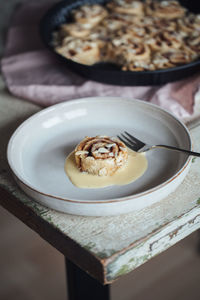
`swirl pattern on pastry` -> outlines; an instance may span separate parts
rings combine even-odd
[[[169,32],[176,31],[177,25],[177,24],[174,20],[170,20],[166,19],[155,18],[154,21],[154,25],[153,23],[154,28],[155,28],[160,31],[161,30],[167,31]]]
[[[118,13],[124,14],[139,15],[143,15],[143,4],[141,1],[131,0],[116,0],[107,4],[107,7],[113,11],[117,12]]]
[[[180,50],[176,50],[178,51],[173,51],[166,53],[163,54],[164,56],[168,58],[171,63],[175,65],[181,65],[189,62],[190,61],[190,57],[189,53],[185,52],[187,51]]]
[[[96,4],[92,5],[84,5],[73,11],[73,16],[76,22],[80,23],[81,24],[88,24],[88,27],[92,28],[102,21],[107,15],[107,11],[103,6]]]
[[[138,26],[134,24],[132,24],[127,27],[125,27],[118,31],[116,34],[117,35],[122,37],[122,36],[126,37],[126,36],[132,39],[135,39],[135,41],[139,40],[143,40],[145,37],[147,33],[146,28],[141,26]]]
[[[126,61],[129,62],[134,60],[136,61],[141,60],[145,61],[149,61],[150,57],[150,50],[149,46],[145,44],[139,39],[134,39],[133,36],[129,35],[130,34],[126,34],[121,38],[119,37],[112,40],[112,44],[116,47],[115,54],[118,61],[121,61],[122,64],[126,62]]]
[[[149,0],[145,2],[147,3],[146,10],[147,15],[152,15],[150,16],[158,17],[162,19],[174,19],[179,18],[183,16],[185,12],[185,9],[180,5],[178,1],[157,1]]]
[[[147,38],[147,43],[153,51],[160,51],[158,52],[166,51],[172,49],[177,49],[181,47],[182,45],[182,40],[180,36],[179,36],[175,33],[171,31],[166,31],[164,32],[160,31],[152,35],[152,38],[148,39]]]
[[[186,43],[191,49],[197,53],[199,53],[200,51],[200,34],[195,34],[186,39]]]
[[[77,166],[81,172],[86,172],[90,174],[101,176],[105,176],[112,175],[120,168],[125,165],[128,157],[128,152],[125,144],[116,138],[111,138],[107,136],[98,136],[94,137],[85,137],[79,144],[75,149],[75,160]]]
[[[100,50],[103,45],[101,41],[93,41],[88,39],[84,40],[79,38],[73,38],[66,42],[63,46],[59,47],[58,45],[55,50],[63,56],[81,64],[92,65],[100,61]]]
[[[190,57],[191,53],[190,52],[185,50],[175,49],[176,50],[166,51],[168,52],[163,52],[159,54],[158,53],[154,55],[153,60],[153,65],[154,63],[155,67],[159,67],[161,69],[172,67],[176,67],[175,66],[184,64],[189,62],[191,58]]]
[[[181,18],[177,20],[179,30],[186,34],[191,33],[196,30],[200,32],[200,15],[189,14],[187,17]]]
[[[102,22],[102,26],[107,29],[108,33],[112,33],[124,27],[128,27],[127,26],[132,23],[131,22],[130,18],[128,16],[115,13],[110,13]]]
[[[90,28],[88,28],[87,24],[73,23],[69,23],[71,24],[65,24],[61,25],[61,27],[60,34],[64,36],[67,34],[73,37],[82,38],[83,38],[89,35],[90,33]]]
[[[128,62],[135,61],[143,61],[148,63],[150,59],[150,50],[148,46],[140,42],[132,42],[130,46],[128,47],[123,47],[121,50],[120,55]]]

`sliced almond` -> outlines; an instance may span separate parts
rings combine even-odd
[[[98,153],[109,153],[109,150],[103,147],[100,148],[96,150]]]
[[[109,148],[116,146],[116,143],[109,143],[111,144],[106,144],[106,147]]]
[[[76,150],[75,155],[86,155],[90,152],[83,150],[79,150],[81,151],[77,151]]]

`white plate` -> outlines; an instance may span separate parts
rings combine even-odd
[[[167,144],[191,150],[191,140],[188,131],[184,125],[172,115],[158,107],[143,101],[124,98],[110,97],[92,97],[74,100],[52,106],[34,115],[24,122],[15,132],[9,141],[8,150],[8,162],[20,187],[30,196],[42,204],[54,209],[72,214],[94,216],[114,215],[142,209],[160,200],[176,189],[186,175],[189,169],[190,158],[184,154],[167,150],[158,149],[147,152],[148,168],[144,175],[134,182],[124,186],[114,186],[97,189],[83,189],[75,187],[69,180],[64,171],[65,158],[86,135],[90,136],[101,135],[115,136],[125,129],[150,144]]]

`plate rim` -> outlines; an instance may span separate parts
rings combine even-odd
[[[116,100],[120,101],[135,102],[135,103],[149,106],[165,114],[169,117],[176,121],[185,131],[187,135],[189,144],[189,151],[192,147],[192,143],[190,134],[188,129],[184,123],[171,113],[155,104],[143,100],[132,98],[126,97],[104,96],[93,96],[95,97],[76,98],[78,99],[69,100],[59,103],[53,105],[49,107],[45,108],[29,117],[18,126],[13,133],[10,138],[7,147],[7,160],[12,172],[14,176],[20,183],[24,185],[29,189],[43,196],[62,201],[79,204],[101,204],[117,202],[122,202],[142,197],[146,195],[154,192],[163,188],[179,176],[186,168],[192,160],[191,156],[188,157],[182,167],[175,172],[174,175],[162,183],[154,187],[142,192],[133,195],[116,198],[111,199],[87,200],[73,199],[69,199],[57,196],[43,192],[36,188],[32,185],[27,182],[16,169],[13,163],[11,155],[11,148],[14,141],[15,137],[20,131],[21,129],[34,119],[37,119],[37,117],[47,113],[52,110],[56,109],[58,107],[67,106],[76,102],[77,105],[80,102],[87,102],[92,98],[97,101],[101,101],[102,100],[106,101],[110,100],[112,101]]]

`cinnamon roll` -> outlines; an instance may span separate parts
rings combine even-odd
[[[143,43],[144,42],[133,38],[132,36],[127,34],[122,37],[123,38],[118,38],[113,40],[112,43],[116,48],[116,57],[121,60],[125,62],[128,61],[132,61],[136,60],[136,61],[140,60],[147,61],[150,59],[150,50],[149,46]]]
[[[154,18],[154,25],[153,23],[154,28],[155,28],[159,31],[163,30],[166,31],[171,32],[175,32],[177,28],[177,22],[173,20],[163,19],[158,18]]]
[[[193,35],[186,39],[186,43],[188,47],[189,46],[192,50],[198,54],[200,53],[200,34],[198,33],[195,34],[195,32]]]
[[[79,38],[83,38],[89,35],[90,33],[90,24],[88,27],[88,24],[72,23],[68,23],[70,24],[65,24],[61,25],[60,32],[62,36],[70,35],[70,36]]]
[[[141,1],[131,0],[116,0],[107,4],[107,6],[109,9],[118,13],[124,14],[139,15],[143,15],[144,11],[144,6],[142,2]]]
[[[189,53],[186,52],[182,50],[175,50],[177,51],[172,51],[165,54],[162,54],[167,57],[168,57],[170,62],[175,65],[180,65],[188,63],[190,61],[190,57]]]
[[[84,5],[73,11],[73,16],[76,22],[80,23],[81,24],[86,24],[90,25],[90,29],[94,27],[104,19],[107,15],[107,11],[103,6],[96,4],[93,5]]]
[[[126,26],[127,26],[127,21],[126,23],[124,19],[119,17],[119,15],[115,14],[110,14],[108,17],[103,20],[101,24],[106,28],[108,32],[114,32]]]
[[[100,55],[101,49],[101,47],[103,47],[102,41],[93,41],[88,39],[82,40],[84,39],[73,38],[62,46],[57,46],[55,49],[58,53],[67,58],[79,63],[88,65],[92,65],[100,61],[101,53]]]
[[[186,36],[196,30],[200,32],[200,15],[189,14],[183,18],[177,20],[179,30],[184,33],[185,33],[185,37]]]
[[[173,50],[166,52],[161,53],[163,54],[155,54],[153,58],[153,62],[155,66],[160,68],[161,69],[173,67],[184,64],[185,64],[191,61],[190,53],[184,50],[176,49],[178,50]]]
[[[147,38],[146,42],[150,47],[153,51],[161,51],[159,52],[166,51],[172,49],[177,49],[181,47],[183,42],[182,41],[182,37],[176,33],[171,31],[160,31],[156,33],[151,36],[153,37]]]
[[[171,68],[175,66],[174,64],[170,62],[169,58],[164,55],[161,53],[155,53],[152,58],[152,62],[156,69],[162,69]]]
[[[140,40],[144,39],[147,33],[146,29],[144,28],[146,27],[138,26],[133,24],[131,25],[123,28],[117,32],[117,35],[122,36],[129,36],[130,38],[134,38],[136,40]]]
[[[121,53],[123,57],[126,61],[144,61],[147,63],[149,62],[150,58],[150,48],[146,45],[140,42],[132,42],[130,46],[128,48],[124,47],[123,46],[122,51]]]
[[[185,8],[180,5],[178,1],[159,1],[147,0],[146,3],[146,14],[151,16],[156,17],[163,19],[167,19],[169,20],[176,19],[182,17],[185,13]]]
[[[95,137],[87,137],[79,143],[79,144],[75,149],[75,161],[77,166],[81,172],[86,172],[90,174],[101,176],[108,176],[112,175],[120,168],[126,164],[128,156],[127,148],[125,144],[116,138],[111,138],[107,136],[97,136]]]
[[[193,20],[194,19],[190,17],[188,18],[182,18],[178,20],[177,21],[178,27],[181,32],[184,33],[185,36],[187,36],[187,34],[192,32],[194,29]]]

